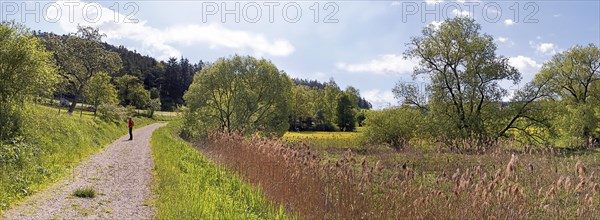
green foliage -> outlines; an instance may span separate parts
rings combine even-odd
[[[114,122],[124,121],[127,117],[134,115],[124,107],[114,103],[110,103],[112,104],[103,104],[99,105],[98,110],[100,114],[100,118],[105,121],[109,121]]]
[[[204,64],[201,60],[198,64],[191,65],[187,59],[181,58],[179,61],[175,58],[170,58],[164,65],[164,74],[161,78],[161,84],[160,89],[162,108],[164,110],[171,111],[176,109],[177,107],[185,104],[183,97],[185,92],[188,90],[194,78],[194,74],[200,72],[204,68]]]
[[[159,98],[155,98],[151,100],[148,106],[149,113],[149,117],[152,118],[153,118],[154,114],[154,112],[160,110],[161,108],[161,103]]]
[[[516,84],[520,81],[521,76],[517,69],[509,65],[508,58],[496,54],[496,45],[490,35],[480,33],[481,26],[472,19],[461,17],[447,20],[438,28],[430,26],[423,29],[422,36],[412,38],[405,55],[419,60],[419,65],[415,71],[414,76],[426,75],[432,83],[423,89],[418,88],[414,85],[398,84],[393,91],[397,97],[405,104],[417,107],[428,114],[428,121],[432,123],[436,137],[447,140],[460,140],[471,139],[479,141],[493,141],[505,135],[507,131],[514,129],[526,130],[520,125],[529,125],[523,119],[538,122],[537,115],[528,114],[532,104],[541,97],[538,93],[539,89],[534,86],[527,87],[512,101],[510,110],[502,110],[502,98],[508,94],[506,90],[499,85],[499,81],[507,81]]]
[[[249,56],[245,57],[236,55],[228,59],[222,58],[196,75],[190,88],[184,97],[192,114],[185,114],[190,117],[203,117],[203,121],[197,123],[209,123],[211,128],[216,127],[228,131],[242,131],[252,133],[258,131],[273,135],[281,136],[289,128],[288,119],[290,115],[292,105],[291,101],[291,95],[292,80],[284,73],[279,71],[271,62],[264,59],[259,60]],[[191,125],[185,129],[190,130],[197,126]],[[187,122],[193,122],[195,118],[189,118]]]
[[[317,100],[318,95],[318,91],[310,88],[310,87],[302,85],[292,86],[292,103],[293,107],[290,119],[290,130],[313,130],[313,116],[317,103],[314,101]]]
[[[338,130],[339,118],[338,106],[340,97],[344,95],[349,99],[349,106],[358,110],[361,106],[370,108],[370,103],[361,98],[359,90],[351,86],[347,87],[345,91],[341,91],[333,79],[326,83],[320,83],[316,81],[309,81],[295,79],[297,85],[292,88],[292,113],[289,120],[290,124],[289,131],[334,131]],[[341,119],[346,121],[349,119]],[[347,129],[345,125],[343,129]],[[342,117],[348,117],[347,115]]]
[[[225,170],[204,157],[187,143],[178,138],[174,135],[180,124],[173,122],[164,127],[157,129],[151,138],[151,144],[156,166],[156,175],[157,183],[154,189],[158,196],[156,202],[156,219],[186,219],[191,216],[202,219],[287,219],[282,207],[276,209],[263,197],[261,192],[256,190],[250,185],[242,181],[233,173]]]
[[[594,131],[598,126],[599,118],[596,117],[593,106],[590,104],[584,104],[576,105],[572,104],[570,105],[562,106],[555,109],[559,113],[557,118],[555,120],[555,127],[557,128],[559,137],[558,138],[557,145],[563,147],[583,147],[587,146],[590,136],[592,136]]]
[[[425,117],[419,110],[412,107],[404,106],[405,107],[394,108],[390,108],[379,111],[369,111],[366,115],[364,135],[365,141],[371,144],[387,144],[396,149],[404,148],[409,142],[413,138],[421,132],[425,131]]]
[[[52,62],[52,54],[46,51],[37,38],[31,35],[27,29],[20,25],[14,23],[2,22],[0,24],[0,141],[10,139],[18,135],[21,130],[24,103],[31,101],[33,97],[50,93],[57,78],[54,64]]]
[[[366,118],[365,113],[367,111],[361,110],[361,112],[360,110],[356,116],[356,122],[357,122],[359,127],[362,127],[363,125],[363,123]]]
[[[125,75],[115,79],[117,86],[119,90],[119,100],[123,106],[130,106],[128,105],[134,106],[140,109],[146,108],[150,104],[151,100],[150,99],[151,95],[149,91],[145,90],[143,85],[141,81],[137,77],[130,75]]]
[[[355,111],[354,107],[356,106],[348,94],[342,94],[338,99],[337,109],[336,113],[337,117],[337,124],[341,131],[354,131],[356,125],[355,120]]]
[[[587,46],[576,46],[564,52],[557,54],[548,62],[544,64],[540,73],[535,78],[534,83],[546,87],[549,96],[558,98],[559,107],[553,109],[556,116],[553,125],[554,129],[558,131],[559,136],[558,145],[566,147],[585,147],[591,145],[590,140],[599,135],[596,131],[600,120],[596,114],[597,107],[600,103],[600,70],[600,49],[595,45],[591,44]]]
[[[54,36],[46,39],[48,48],[54,52],[54,57],[59,67],[59,73],[62,79],[62,83],[61,88],[75,99],[69,109],[69,112],[73,112],[77,103],[81,98],[84,93],[85,88],[93,76],[101,72],[111,74],[121,69],[122,63],[118,53],[107,51],[101,43],[102,36],[96,28],[79,26],[76,34],[70,35],[63,37]]]
[[[110,105],[117,102],[117,92],[114,86],[110,83],[111,77],[106,73],[101,72],[96,75],[92,76],[89,82],[84,89],[84,96],[88,103],[91,103],[94,107],[94,113],[96,113],[99,105],[106,104]]]

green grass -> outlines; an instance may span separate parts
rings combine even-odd
[[[74,196],[82,198],[93,198],[96,196],[96,192],[93,188],[89,187],[85,187],[85,188],[76,189],[73,193]]]
[[[96,152],[128,132],[126,122],[117,123],[101,121],[100,119],[93,119],[91,112],[85,112],[81,118],[78,112],[70,115],[64,110],[58,115],[58,109],[50,107],[37,105],[30,105],[27,111],[29,112],[24,120],[24,129],[22,137],[11,143],[0,143],[0,212],[7,209],[16,202],[30,195],[47,187],[49,183],[55,182],[62,177],[69,175],[75,165],[83,159]],[[136,129],[153,122],[153,120],[145,118],[136,118]]]
[[[155,131],[151,138],[151,145],[153,152],[155,164],[155,179],[154,190],[158,195],[155,202],[157,219],[187,219],[191,217],[199,219],[287,219],[282,207],[277,208],[263,197],[262,193],[238,178],[235,174],[220,167],[206,158],[188,143],[175,136],[179,122],[171,122],[170,124]]]

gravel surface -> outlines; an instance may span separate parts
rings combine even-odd
[[[68,177],[51,186],[44,191],[33,195],[20,204],[4,213],[5,219],[152,219],[154,215],[154,208],[149,203],[153,197],[151,190],[152,170],[154,165],[149,142],[152,132],[165,124],[152,124],[134,131],[134,141],[128,141],[129,135],[123,136],[108,146],[101,152],[91,156],[75,167]],[[73,195],[75,190],[90,187],[96,192],[95,198],[80,198]]]

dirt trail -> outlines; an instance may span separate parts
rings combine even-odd
[[[134,131],[134,141],[128,141],[129,135],[123,136],[105,148],[102,152],[92,155],[73,169],[72,175],[51,186],[46,190],[29,197],[22,203],[3,214],[6,219],[152,219],[154,215],[153,207],[148,202],[152,197],[150,184],[152,179],[151,171],[154,165],[149,142],[152,132],[165,124],[152,124]],[[90,186],[96,193],[95,198],[81,198],[73,196],[74,190]]]

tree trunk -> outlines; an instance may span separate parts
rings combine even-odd
[[[68,113],[71,114],[73,113],[76,107],[77,101],[76,103],[76,98],[71,104],[69,108]]]

